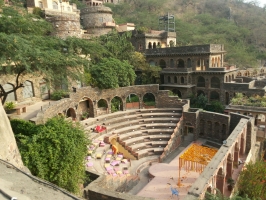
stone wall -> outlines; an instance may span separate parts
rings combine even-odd
[[[159,162],[163,162],[167,157],[170,154],[176,149],[179,147],[182,141],[183,129],[183,117],[181,117],[179,122],[177,124],[176,128],[174,130],[173,134],[171,136],[170,140],[169,140],[167,145],[164,149],[163,153],[159,158]]]
[[[111,102],[114,97],[119,97],[121,100],[121,110],[126,110],[126,99],[130,94],[134,94],[138,96],[140,101],[139,104],[141,109],[144,108],[143,98],[145,94],[150,93],[154,95],[156,105],[154,107],[161,108],[172,108],[181,107],[187,104],[189,102],[186,100],[181,100],[177,97],[168,97],[168,91],[163,90],[159,90],[159,85],[141,85],[137,86],[122,87],[113,89],[106,89],[100,90],[99,88],[85,87],[77,89],[76,93],[70,93],[70,98],[63,99],[54,103],[50,105],[46,108],[38,113],[36,123],[44,123],[47,119],[60,114],[67,115],[69,109],[73,110],[71,117],[76,120],[79,120],[81,116],[84,112],[90,112],[90,117],[96,117],[100,114],[97,112],[99,109],[97,104],[99,100],[103,99],[107,103],[106,114],[111,113]],[[87,100],[88,104],[83,102]],[[89,107],[85,108],[87,104]]]
[[[138,200],[152,200],[152,198],[142,197],[124,193],[124,192],[128,191],[132,188],[139,182],[139,178],[137,176],[121,177],[115,177],[102,175],[94,181],[87,186],[84,190],[84,195],[86,199],[99,200],[133,200],[131,199]]]
[[[0,154],[0,159],[4,160],[8,162],[21,169],[24,168],[24,167],[19,150],[18,149],[14,135],[11,127],[10,122],[5,112],[1,103],[0,101],[0,117],[1,121],[0,126],[0,145],[1,149]]]

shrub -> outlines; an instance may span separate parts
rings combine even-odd
[[[11,101],[10,102],[6,102],[4,106],[5,110],[11,110],[15,108],[15,103]]]
[[[59,91],[54,91],[51,95],[51,100],[59,100],[68,96],[68,93],[67,92],[62,90],[57,90]]]

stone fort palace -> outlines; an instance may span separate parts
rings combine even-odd
[[[211,44],[176,47],[176,33],[168,30],[158,31],[153,30],[143,33],[136,31],[133,24],[116,25],[112,17],[112,10],[102,5],[105,3],[121,3],[117,0],[111,1],[100,1],[90,0],[84,1],[88,7],[78,10],[75,4],[70,5],[68,1],[46,0],[27,0],[28,9],[33,10],[35,6],[43,9],[47,18],[53,25],[55,30],[53,34],[60,37],[74,36],[86,39],[107,33],[114,28],[120,31],[132,31],[132,37],[131,41],[136,50],[144,54],[148,63],[152,66],[160,66],[162,69],[160,73],[160,84],[140,85],[104,90],[91,87],[83,87],[78,83],[74,83],[70,86],[78,89],[70,92],[69,97],[53,102],[39,110],[35,117],[29,120],[37,124],[43,123],[49,118],[59,115],[65,116],[67,120],[80,122],[92,140],[92,144],[88,149],[88,164],[86,168],[94,181],[84,188],[84,199],[158,199],[168,199],[170,192],[168,184],[174,185],[179,192],[180,199],[192,200],[204,199],[206,192],[216,193],[215,187],[223,194],[229,197],[233,191],[228,190],[226,183],[227,179],[231,178],[237,182],[239,174],[244,168],[246,164],[256,160],[260,153],[260,141],[265,138],[265,134],[258,135],[258,124],[265,124],[265,118],[258,119],[260,114],[265,115],[263,109],[241,108],[227,107],[227,114],[220,114],[189,107],[189,94],[205,95],[209,102],[216,100],[227,106],[236,93],[241,93],[247,96],[257,95],[265,96],[265,67],[245,69],[241,70],[235,66],[227,65],[224,61],[225,50],[223,44]],[[33,77],[25,76],[24,87],[8,95],[8,101],[16,101],[21,105],[48,99],[50,92],[43,77]],[[141,174],[144,168],[148,168],[149,182],[145,185],[144,189],[134,193],[130,191],[141,182]],[[192,144],[207,148],[206,152],[194,155],[192,160],[185,157],[184,151],[189,152]],[[6,91],[14,87],[10,77],[1,76],[1,83]],[[120,154],[121,159],[113,158],[109,149],[110,144],[115,145]],[[111,108],[113,99],[119,100],[119,110],[113,113]],[[148,106],[144,100],[148,94],[154,101],[154,106]],[[179,160],[172,164],[169,160],[173,155],[180,153]],[[173,20],[172,16],[166,15],[163,20]],[[215,154],[211,156],[207,152],[215,148]],[[131,97],[137,97],[138,102],[130,102]],[[168,96],[170,90],[179,96]],[[101,131],[95,131],[97,126],[101,126]],[[202,162],[195,161],[200,158]],[[84,120],[84,112],[87,116]]]

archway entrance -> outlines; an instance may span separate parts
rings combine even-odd
[[[151,93],[146,93],[143,97],[143,104],[144,108],[155,108],[156,106],[155,100],[155,96]]]
[[[89,98],[85,97],[84,99],[83,97],[83,101],[79,102],[78,108],[78,112],[81,114],[81,118],[84,119],[91,117],[94,117],[94,113],[93,104],[92,100]]]
[[[121,98],[117,96],[115,96],[111,101],[111,112],[114,113],[112,112],[122,111],[123,109],[123,103]]]
[[[97,103],[97,116],[101,115],[108,114],[108,104],[106,100],[104,99],[100,99]]]
[[[73,108],[69,108],[67,111],[66,115],[68,116],[66,117],[71,117],[73,121],[74,120],[76,119],[76,113],[74,109]]]
[[[126,109],[138,109],[140,108],[139,97],[135,94],[129,94],[127,98],[126,99]]]

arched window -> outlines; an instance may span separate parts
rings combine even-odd
[[[166,67],[166,63],[162,58],[159,63],[159,65],[161,68],[165,68]]]
[[[200,67],[201,66],[201,62],[200,58],[197,62],[197,67]]]
[[[143,45],[139,44],[139,50],[142,50],[142,46]]]
[[[180,59],[178,59],[177,63],[177,67],[180,68],[184,68],[184,60]]]
[[[27,80],[28,81],[26,81],[22,84],[24,85],[22,93],[23,93],[23,98],[27,98],[35,96],[34,95],[33,87],[32,82],[31,82]]]
[[[177,83],[177,77],[175,75],[174,79],[174,83]]]
[[[198,78],[197,87],[205,87],[205,81],[204,77],[200,76]]]
[[[57,2],[53,1],[53,9],[54,9],[58,10],[58,6]]]
[[[172,77],[168,76],[168,83],[171,83],[171,78]]]
[[[172,59],[170,59],[170,67],[173,68],[174,68],[174,60]]]
[[[212,91],[210,94],[210,101],[219,101],[220,100],[219,97],[219,93],[215,91]]]
[[[148,49],[152,49],[152,44],[153,43],[149,42],[148,47]]]
[[[153,45],[153,49],[157,48],[156,47],[156,43],[154,41]]]
[[[184,81],[184,77],[181,77],[181,83],[182,83],[186,82]]]
[[[149,63],[149,65],[154,66],[155,66],[155,61],[154,60],[150,60]]]
[[[216,77],[212,77],[211,80],[211,88],[220,88],[220,79]]]
[[[190,58],[188,58],[187,61],[187,67],[190,68],[192,67],[192,63]]]
[[[228,82],[228,77],[226,75],[226,81],[224,82]]]

